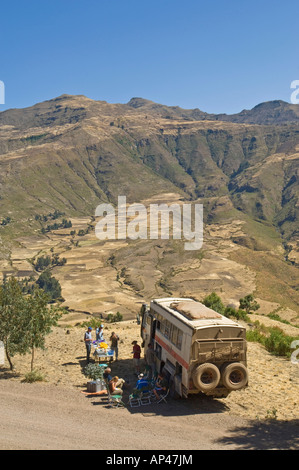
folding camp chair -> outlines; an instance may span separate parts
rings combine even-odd
[[[157,402],[158,404],[162,402],[168,403],[167,402],[167,400],[166,399],[169,393],[169,389],[170,390],[168,387],[167,391],[163,392],[160,396],[158,401]]]
[[[111,394],[110,389],[109,391],[109,386],[110,385],[106,384],[108,400],[108,406],[111,407],[124,407],[125,405],[122,400],[122,395],[116,395]]]
[[[141,397],[138,395],[134,393],[132,393],[129,397],[129,405],[132,407],[137,407],[141,405]]]
[[[149,391],[145,391],[141,393],[140,399],[141,405],[146,405],[151,403],[151,392]]]

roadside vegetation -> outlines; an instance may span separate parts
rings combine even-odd
[[[253,295],[249,294],[239,300],[239,308],[237,309],[229,306],[225,306],[220,297],[214,292],[202,299],[203,304],[210,308],[227,317],[232,317],[236,319],[245,321],[249,326],[246,336],[248,341],[257,342],[264,346],[267,351],[276,356],[290,357],[292,353],[292,343],[296,342],[299,338],[299,336],[290,336],[284,333],[283,330],[276,326],[274,327],[267,327],[258,321],[252,323],[249,315],[260,308]],[[290,322],[282,321],[277,314],[269,314],[268,317],[275,320],[284,323],[290,324]]]
[[[292,353],[292,343],[293,343],[299,340],[299,335],[295,337],[287,335],[278,327],[266,327],[262,325],[258,321],[253,323],[253,328],[247,332],[247,340],[257,342],[264,346],[267,351],[276,356],[290,357]]]

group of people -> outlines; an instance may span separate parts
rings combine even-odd
[[[133,362],[136,374],[138,375],[140,372],[140,368],[141,348],[136,340],[132,342],[133,348],[132,355],[133,353]],[[88,327],[87,331],[85,332],[84,339],[85,344],[86,348],[86,355],[87,363],[91,362],[90,361],[90,357],[92,341],[92,327]],[[119,348],[118,350],[119,336],[113,331],[110,337],[111,346],[111,350],[113,350],[113,354],[116,360],[118,360],[118,354]],[[96,330],[96,342],[105,342],[104,335],[104,326],[102,323]]]
[[[158,400],[163,393],[167,390],[168,384],[166,380],[162,374],[158,374],[157,378],[153,386],[151,384],[149,379],[145,377],[142,372],[138,377],[135,388],[135,393],[144,392],[148,392],[152,390]],[[123,395],[123,387],[125,383],[125,380],[116,376],[111,377],[111,368],[107,367],[103,373],[103,377],[109,389],[110,395]]]
[[[85,332],[84,339],[85,344],[86,348],[86,355],[87,363],[91,362],[90,361],[90,357],[92,341],[92,327],[88,327],[87,331]],[[119,336],[114,332],[113,331],[110,337],[111,347],[113,351],[113,355],[115,356],[115,360],[118,360],[118,348]],[[96,341],[99,342],[105,342],[104,335],[104,326],[102,323],[96,330]]]
[[[135,389],[138,391],[142,390],[144,391],[150,387],[150,383],[153,379],[156,370],[155,367],[155,356],[153,347],[151,343],[148,346],[145,357],[147,373],[147,377],[140,373],[141,363],[141,347],[135,339],[132,343],[133,349],[132,347],[133,362],[135,373],[138,377]],[[108,385],[111,394],[117,394],[122,395],[123,391],[122,388],[125,382],[125,380],[117,376],[111,377],[111,370],[108,366],[104,372],[104,378]],[[162,374],[158,374],[157,378],[154,384],[153,391],[156,397],[157,397],[167,389],[167,383]],[[87,354],[87,361],[89,364],[92,339],[92,328],[88,326],[88,330],[85,333],[84,338]],[[113,349],[115,356],[115,360],[118,360],[118,348],[119,336],[113,331],[110,337],[111,349]],[[101,325],[96,331],[96,340],[104,343],[104,335],[103,331],[104,325]]]
[[[167,390],[168,384],[166,380],[163,375],[164,374],[159,373],[154,383],[154,385],[151,384],[151,380],[148,378],[146,378],[143,373],[139,374],[135,389],[136,394],[137,393],[142,392],[149,392],[151,389],[158,400],[159,399],[161,394],[162,394]]]
[[[157,399],[158,399],[160,395],[166,391],[168,386],[167,380],[164,378],[163,374],[159,373],[153,385],[153,381],[156,371],[155,360],[155,356],[154,349],[152,343],[149,343],[145,356],[146,368],[146,376],[142,373],[140,373],[140,359],[141,349],[137,342],[138,341],[133,341],[133,356],[135,371],[138,375],[138,379],[135,387],[135,391],[139,392],[140,391],[147,392],[151,388]]]

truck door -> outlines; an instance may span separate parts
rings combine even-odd
[[[157,325],[157,320],[154,320],[152,317],[151,322],[151,342],[152,340],[152,343],[155,338],[156,329]]]

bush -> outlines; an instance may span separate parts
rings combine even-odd
[[[267,350],[271,353],[278,356],[285,356],[290,357],[291,353],[291,344],[294,338],[284,334],[282,330],[276,327],[271,327],[273,328],[269,328],[270,335],[265,338],[264,344]]]
[[[24,382],[29,383],[40,382],[45,380],[44,376],[39,372],[35,370],[33,370],[26,374],[25,377]]]
[[[237,310],[232,307],[226,307],[224,311],[224,315],[229,318],[232,317],[236,318],[238,320],[242,320],[247,322],[251,320],[250,319],[245,311],[240,309]]]
[[[239,308],[246,311],[247,315],[248,314],[252,311],[255,311],[259,309],[260,307],[260,306],[254,299],[253,295],[251,293],[243,298],[242,297],[239,301]]]
[[[250,319],[246,312],[247,311],[241,310],[243,309],[238,309],[236,312],[236,319],[241,320],[248,322],[250,321]]]
[[[259,332],[259,331],[255,329],[256,330],[250,330],[246,332],[246,337],[247,341],[252,342],[258,342],[264,345],[265,336]]]
[[[84,375],[88,378],[92,380],[98,380],[103,379],[103,368],[101,367],[97,364],[89,364],[85,367],[84,371]]]
[[[295,340],[299,338],[289,336],[284,333],[280,328],[274,327],[266,327],[256,322],[254,330],[247,331],[246,337],[248,341],[258,342],[264,346],[268,352],[276,356],[291,357],[291,343]]]
[[[95,330],[100,327],[101,324],[103,324],[103,320],[101,319],[91,318],[91,319],[87,321],[80,324],[80,326],[87,328],[90,327]]]
[[[37,259],[35,263],[33,263],[34,267],[37,271],[42,271],[48,268],[56,266],[61,266],[65,265],[67,261],[66,258],[59,258],[59,254],[52,254],[52,258],[49,256],[42,256]]]
[[[221,314],[224,314],[225,308],[224,304],[222,302],[220,297],[214,292],[211,293],[211,294],[207,296],[203,299],[202,303],[206,306]]]
[[[123,320],[123,315],[118,312],[114,315],[112,314],[108,314],[107,319],[107,321],[111,323],[115,322],[119,322]]]

